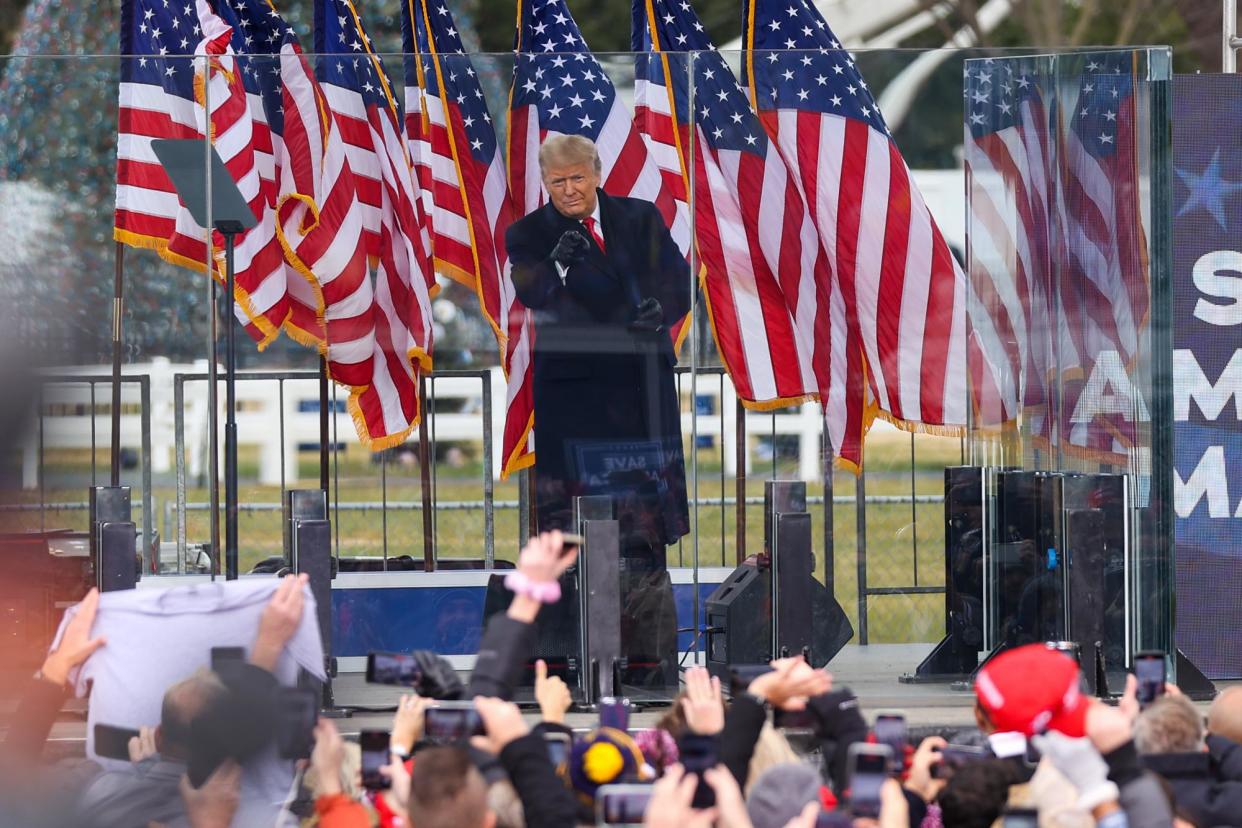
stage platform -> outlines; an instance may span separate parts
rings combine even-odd
[[[856,692],[868,721],[879,711],[897,711],[905,714],[909,727],[919,733],[932,731],[945,732],[974,727],[973,692],[952,689],[946,684],[903,684],[898,679],[902,674],[911,672],[931,649],[932,644],[883,644],[866,646],[847,645],[828,665],[836,686],[848,686]],[[352,715],[338,720],[338,726],[346,735],[356,735],[361,729],[387,729],[391,722],[391,710],[400,694],[395,688],[367,684],[362,673],[343,673],[333,684],[336,704],[353,711]],[[83,705],[75,699],[61,716],[53,730],[49,755],[56,758],[81,754],[85,733]],[[653,726],[667,708],[649,705],[632,716],[632,727],[641,728]],[[584,731],[593,728],[598,717],[591,712],[571,712],[566,721],[570,726]],[[11,701],[5,706],[3,723],[6,728],[13,710]],[[1218,683],[1218,689],[1224,689],[1227,683]],[[1207,703],[1198,703],[1206,711]]]

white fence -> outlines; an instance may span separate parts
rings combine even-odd
[[[261,380],[250,379],[236,383],[239,446],[253,446],[258,452],[259,482],[264,485],[289,485],[298,481],[298,449],[320,445],[319,387],[316,379]],[[40,423],[44,450],[106,448],[110,433],[110,386],[105,381],[92,389],[88,383],[57,383],[56,374],[107,378],[109,366],[78,366],[50,374],[44,387]],[[477,377],[435,376],[428,389],[429,409],[438,408],[431,421],[436,442],[482,442],[484,425],[482,381],[491,384],[491,435],[503,434],[505,384],[500,368],[491,368],[485,381]],[[712,412],[693,415],[690,374],[681,375],[682,431],[687,440],[693,434],[719,441],[725,473],[736,474],[738,464],[736,395],[727,374],[700,373],[695,390],[699,407]],[[763,437],[794,435],[798,442],[798,476],[807,482],[821,478],[820,439],[824,422],[817,403],[808,403],[770,413],[746,412],[745,460],[748,471],[756,461],[756,448]],[[125,376],[150,376],[152,471],[157,474],[172,471],[175,445],[174,377],[178,374],[206,374],[208,363],[176,364],[160,357],[150,362],[124,366]],[[207,381],[186,380],[183,407],[187,471],[191,478],[203,476],[208,450]],[[137,384],[122,384],[121,446],[138,450],[142,441],[140,394]],[[336,388],[334,403],[330,402],[329,437],[354,451],[362,450],[346,406],[347,390]],[[22,481],[26,488],[37,488],[39,477],[37,440],[28,440],[23,455]],[[499,478],[503,453],[497,440],[493,452],[493,476]],[[223,392],[221,388],[219,417],[223,421]]]

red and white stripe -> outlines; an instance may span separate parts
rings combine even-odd
[[[704,273],[703,281],[716,342],[740,399],[764,408],[788,405],[819,395],[820,385],[812,368],[817,334],[826,339],[826,330],[815,330],[819,302],[812,276],[819,275],[826,285],[817,233],[779,157],[774,152],[761,157],[753,153],[712,150],[700,127],[694,126],[695,237]],[[639,79],[635,88],[635,123],[645,139],[670,191],[686,192],[679,142],[689,152],[687,126],[674,123],[667,87]]]
[[[431,293],[434,283],[430,265],[429,242],[408,147],[394,106],[368,108],[360,94],[332,83],[322,84],[327,107],[341,129],[345,158],[354,174],[366,249],[376,266],[373,312],[374,342],[370,360],[372,375],[365,387],[355,387],[349,403],[362,441],[375,450],[401,444],[418,422],[418,371],[431,365]],[[378,75],[383,69],[369,50],[363,59],[373,60]]]
[[[1019,104],[1021,115],[1012,126],[977,138],[967,135],[965,160],[971,217],[968,257],[970,265],[969,293],[970,355],[976,426],[998,426],[1014,419],[1021,410],[1038,421],[1036,432],[1047,436],[1049,402],[1044,373],[1054,361],[1050,309],[1055,303],[1048,220],[1049,193],[1048,140],[1045,110],[1037,98],[1027,98]]]
[[[907,424],[964,425],[966,421],[965,318],[965,277],[952,255],[892,139],[866,122],[830,114],[781,108],[767,122],[785,160],[808,197],[807,203],[829,257],[849,330],[855,332],[866,359],[866,374],[873,402],[894,421]]]

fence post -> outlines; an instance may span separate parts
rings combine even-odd
[[[865,472],[860,468],[855,481],[856,495],[855,501],[856,523],[858,635],[860,645],[868,645],[868,605],[866,525]]]

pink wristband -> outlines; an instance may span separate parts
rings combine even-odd
[[[517,570],[506,575],[504,582],[506,588],[518,595],[525,595],[543,604],[557,603],[561,596],[561,589],[558,581],[542,582],[536,582],[531,580],[524,574]]]

